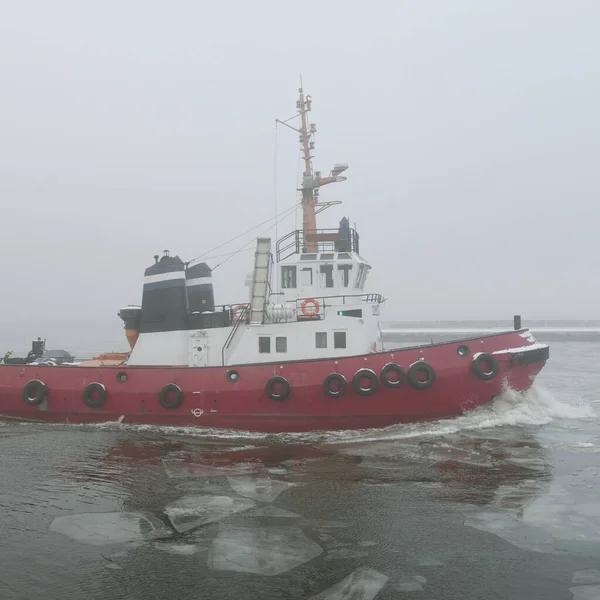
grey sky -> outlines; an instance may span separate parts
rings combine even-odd
[[[37,334],[51,338],[51,345],[115,349],[126,345],[117,309],[140,301],[143,271],[164,247],[188,260],[274,214],[274,117],[289,117],[294,111],[300,70],[314,100],[312,117],[318,127],[315,167],[326,172],[335,162],[349,162],[348,182],[322,190],[321,199],[345,200],[343,205],[323,213],[319,224],[334,227],[344,214],[360,228],[363,255],[372,263],[371,289],[389,296],[385,319],[504,318],[520,311],[527,318],[593,318],[598,316],[599,196],[600,17],[599,2],[468,0],[361,2],[304,2],[305,8],[286,2],[100,1],[65,0],[5,2],[0,20],[0,193],[3,221],[1,349],[26,345]],[[279,128],[277,205],[281,211],[296,201],[297,136]],[[244,252],[213,272],[217,303],[245,300],[244,276],[251,270],[252,252]],[[294,227],[293,217],[279,226],[279,235]]]

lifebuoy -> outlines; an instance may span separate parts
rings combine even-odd
[[[363,368],[356,372],[353,378],[353,382],[352,383],[354,391],[361,396],[369,396],[375,393],[377,390],[379,382],[378,378],[375,372],[370,369]],[[369,387],[364,387],[360,384],[362,379],[369,379]]]
[[[159,393],[159,402],[162,407],[168,409],[174,409],[180,406],[183,400],[183,393],[181,389],[175,384],[166,384]],[[171,393],[175,395],[175,397],[172,401],[170,398]]]
[[[342,374],[336,373],[332,373],[326,377],[323,383],[323,390],[326,395],[331,398],[337,398],[343,396],[346,390],[347,386],[346,380]],[[330,385],[334,382],[337,382],[337,389],[332,389]]]
[[[42,403],[47,394],[47,386],[40,380],[35,379],[30,381],[24,386],[22,396],[25,403],[31,406],[36,406]]]
[[[314,316],[318,314],[320,307],[319,303],[316,299],[310,298],[303,301],[301,305],[301,309],[302,313],[306,316]],[[312,305],[312,310],[307,311],[307,306]]]
[[[248,307],[245,305],[238,305],[233,308],[232,314],[233,312],[233,319],[236,321],[241,321],[245,319],[246,317],[246,312]]]
[[[425,390],[432,386],[436,377],[433,367],[424,361],[417,361],[410,366],[407,375],[409,383],[417,390]],[[423,374],[426,377],[423,379]]]
[[[106,390],[104,385],[100,383],[94,382],[87,385],[83,392],[83,401],[89,408],[101,408],[106,400]]]
[[[484,381],[488,381],[496,377],[499,370],[499,366],[497,361],[494,356],[488,353],[480,353],[473,358],[472,363],[472,370],[476,377]]]
[[[399,387],[404,384],[406,377],[405,371],[398,365],[394,363],[387,363],[383,368],[380,375],[380,379],[383,384],[384,385],[389,388],[395,388]],[[390,380],[390,374],[395,374],[395,378]]]
[[[291,387],[288,381],[284,377],[276,376],[269,379],[266,385],[265,390],[268,397],[273,400],[280,401],[287,399],[289,395]],[[281,390],[279,393],[275,393],[273,389],[275,385],[281,386]]]

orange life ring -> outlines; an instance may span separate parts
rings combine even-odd
[[[233,308],[233,319],[236,321],[240,321],[245,319],[247,306],[245,305],[239,305]],[[237,314],[241,312],[241,315]]]
[[[318,300],[312,299],[306,299],[302,302],[301,307],[302,313],[306,316],[314,316],[318,314],[320,306]],[[313,309],[307,312],[306,308],[308,304],[313,304]]]

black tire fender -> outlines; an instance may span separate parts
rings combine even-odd
[[[268,380],[265,389],[267,396],[272,400],[278,401],[282,401],[287,399],[291,391],[291,387],[288,381],[284,378],[280,376],[274,376]],[[279,384],[283,386],[282,392],[276,395],[273,391],[273,387],[275,384]]]
[[[326,377],[323,383],[323,390],[326,396],[333,398],[338,398],[344,395],[346,391],[347,387],[347,383],[345,377],[338,373],[332,373]],[[331,389],[330,385],[332,381],[337,381],[339,384],[339,390],[336,391]]]
[[[424,361],[417,361],[410,366],[407,375],[409,383],[417,390],[424,390],[430,388],[433,384],[436,378],[435,371],[431,365]],[[416,375],[423,372],[427,373],[427,379],[422,380]]]
[[[42,381],[35,379],[31,380],[24,386],[22,394],[23,400],[30,406],[37,406],[43,402],[47,395],[47,386]],[[34,396],[31,395],[34,390],[37,390]]]
[[[104,404],[106,400],[106,389],[104,385],[98,382],[93,382],[86,386],[83,392],[83,401],[85,405],[91,408],[101,408]],[[98,395],[97,399],[91,399],[94,393]]]
[[[352,384],[353,385],[353,389],[358,395],[365,396],[373,395],[378,389],[379,380],[375,372],[370,369],[362,368],[355,373]],[[371,381],[369,389],[361,387],[360,382],[362,378],[367,378]]]
[[[179,407],[183,401],[183,393],[180,387],[173,383],[164,386],[159,393],[159,402],[162,407],[168,409],[175,409]],[[168,396],[170,392],[175,392],[176,396],[175,401],[169,401]]]

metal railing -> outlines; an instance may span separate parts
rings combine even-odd
[[[295,254],[305,253],[306,241],[317,241],[318,253],[339,252],[359,252],[359,236],[356,230],[350,228],[346,230],[332,229],[319,229],[312,231],[295,230],[278,240],[276,247],[277,261],[280,262]]]

